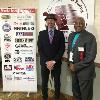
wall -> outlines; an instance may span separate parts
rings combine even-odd
[[[99,90],[100,84],[100,68],[97,68],[96,66],[96,78],[94,80],[94,92],[93,90],[94,94],[94,99],[92,100],[100,100],[100,88]]]
[[[0,0],[0,8],[5,8],[9,7],[14,8],[23,8],[28,7],[26,8],[36,7],[37,9],[38,1],[39,0]]]
[[[100,52],[99,54],[100,48],[100,0],[95,0],[95,23],[94,21],[95,32],[94,30],[97,42],[97,56],[95,61],[98,63],[100,63]]]

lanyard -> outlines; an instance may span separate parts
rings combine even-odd
[[[77,33],[74,38],[72,44],[72,48],[73,48],[76,42],[79,37],[80,34]]]

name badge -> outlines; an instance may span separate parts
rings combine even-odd
[[[73,62],[73,54],[74,53],[70,52],[69,59],[69,61]]]
[[[78,47],[78,51],[84,51],[84,47]]]

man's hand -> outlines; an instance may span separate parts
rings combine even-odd
[[[48,61],[46,62],[47,66],[48,69],[51,70],[53,69],[55,62],[56,61],[50,60],[52,61]]]
[[[73,71],[74,73],[75,69],[75,65],[71,63],[69,67],[71,71]]]

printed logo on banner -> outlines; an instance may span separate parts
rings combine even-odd
[[[34,22],[23,22],[23,25],[34,25]]]
[[[25,57],[25,61],[26,63],[33,62],[34,62],[34,58],[32,57]]]
[[[19,54],[21,52],[19,50],[15,50],[15,54]]]
[[[4,54],[5,62],[10,62],[11,54],[12,53],[7,52],[9,53],[6,53]]]
[[[5,9],[0,9],[0,13],[17,13],[18,11],[18,9],[13,9],[15,8],[11,9],[9,8],[7,9],[3,8]]]
[[[18,48],[32,48],[33,46],[26,44],[15,44],[15,47]]]
[[[20,66],[22,65],[15,65],[14,68],[16,70],[23,70],[25,69]]]
[[[34,67],[33,69],[33,65],[26,65],[26,70],[29,71],[33,71]]]
[[[25,32],[16,32],[16,36],[23,36],[23,33]]]
[[[10,47],[11,49],[11,44],[10,43],[6,43],[5,45],[4,43],[5,49],[5,50],[9,51]]]
[[[14,76],[14,80],[22,80],[22,77]]]
[[[34,27],[14,27],[14,30],[34,30]]]
[[[22,78],[27,80],[30,81],[34,81],[34,77],[24,77],[26,78]]]
[[[4,70],[9,71],[13,70],[12,69],[12,65],[4,65]]]
[[[5,78],[8,80],[12,80],[12,78],[13,80],[12,75],[5,75]]]
[[[7,34],[5,34],[4,37],[4,41],[12,42],[11,41],[11,36],[10,36]]]
[[[11,53],[5,53],[4,56],[5,59],[10,59],[11,57]]]
[[[24,72],[13,72],[13,74],[20,75],[26,75],[26,73]]]
[[[5,32],[9,32],[11,30],[11,26],[7,23],[5,23],[2,27],[3,31]]]
[[[9,15],[2,15],[1,18],[4,19],[11,19],[11,16]]]
[[[16,57],[18,58],[14,58],[14,63],[21,63],[22,62],[22,58],[20,57]]]
[[[10,60],[5,60],[5,62],[10,62]]]
[[[28,43],[33,42],[34,39],[32,38],[22,38],[18,39],[20,38],[15,38],[15,42],[18,43]]]
[[[16,32],[16,36],[33,36],[33,32]]]
[[[24,52],[24,54],[28,53],[26,54],[33,54],[33,50],[20,50],[21,53],[22,51],[22,55]]]
[[[31,50],[15,50],[15,52],[13,53],[18,54],[33,54],[33,51]]]
[[[16,17],[18,18],[16,19],[21,20],[29,20],[33,17],[29,15],[21,15]]]
[[[17,23],[19,22],[14,22],[14,25],[34,25],[34,22],[21,22]]]

